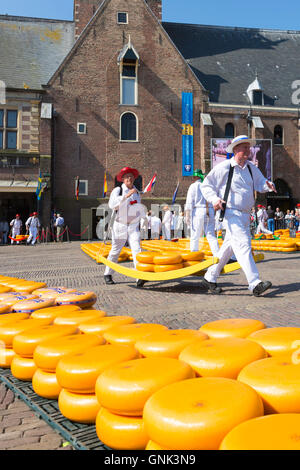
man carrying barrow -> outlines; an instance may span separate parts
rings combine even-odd
[[[240,135],[233,139],[232,143],[227,148],[227,153],[234,153],[234,156],[217,165],[205,178],[201,188],[205,199],[212,204],[215,210],[220,211],[220,220],[224,219],[226,234],[223,244],[218,254],[219,263],[210,267],[204,277],[203,284],[211,293],[218,294],[223,291],[217,284],[217,279],[223,268],[234,253],[248,281],[249,290],[256,296],[260,295],[272,286],[270,281],[264,282],[260,280],[258,271],[251,251],[250,214],[251,209],[254,205],[254,192],[276,191],[274,184],[266,179],[257,167],[248,161],[250,146],[254,142],[244,135]]]

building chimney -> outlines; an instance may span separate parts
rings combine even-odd
[[[74,0],[74,11],[75,33],[75,40],[77,39],[96,11],[102,0]]]
[[[158,19],[160,21],[162,21],[162,0],[146,0],[147,3],[151,9]]]

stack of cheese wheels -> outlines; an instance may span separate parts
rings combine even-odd
[[[103,335],[103,333],[109,329],[119,325],[131,324],[136,322],[135,318],[130,316],[108,316],[106,317],[89,320],[78,324],[78,327],[81,332],[87,334],[87,333],[92,334]]]
[[[42,282],[26,281],[23,282],[15,286],[14,289],[16,292],[25,293],[32,293],[33,291],[46,286],[46,283]]]
[[[0,302],[4,304],[12,307],[13,310],[15,304],[16,305],[18,302],[24,302],[22,301],[36,299],[37,297],[36,295],[30,294],[21,294],[13,292],[12,292],[4,294],[0,294]]]
[[[86,308],[91,307],[96,303],[97,299],[97,297],[95,293],[91,291],[75,291],[75,292],[60,294],[56,297],[56,303],[59,305],[65,305],[69,304],[78,306],[83,309]]]
[[[136,269],[140,271],[149,272],[154,272],[154,265],[153,258],[159,253],[155,252],[149,252],[145,251],[138,253],[136,257],[137,263]]]
[[[300,361],[297,355],[286,355],[271,357],[251,363],[244,367],[238,376],[238,380],[251,386],[261,397],[263,401],[265,409],[265,413],[300,413],[300,403],[299,399],[300,391]]]
[[[206,377],[181,381],[164,387],[153,394],[146,402],[143,415],[146,429],[149,439],[165,449],[184,450],[217,450],[226,434],[241,422],[263,415],[263,405],[260,397],[251,387],[238,381],[226,378],[211,378]]]
[[[4,349],[9,350],[13,350],[13,340],[16,335],[24,331],[37,327],[50,324],[51,322],[50,320],[44,319],[41,320],[29,318],[26,313],[19,313],[15,314],[21,316],[12,318],[14,314],[7,314],[11,317],[9,322],[4,321],[4,323],[0,323],[0,340]],[[10,366],[13,376],[14,374],[17,378],[25,376],[27,377],[34,369],[34,364],[32,359],[24,359],[24,362],[22,362],[22,357],[18,363],[18,357],[15,352],[9,354],[8,352],[7,356],[12,358]],[[23,314],[25,317],[21,318]],[[24,380],[30,380],[29,378]]]
[[[61,413],[70,420],[83,423],[94,423],[100,406],[95,393],[95,386],[97,378],[104,370],[113,365],[139,357],[138,353],[132,346],[114,345],[106,345],[97,346],[84,352],[63,357],[58,363],[56,370],[57,381],[62,389],[60,393],[58,402]]]
[[[179,359],[188,363],[199,376],[205,377],[222,377],[236,379],[240,371],[248,364],[254,361],[265,358],[267,355],[265,351],[260,345],[243,338],[228,337],[224,338],[209,339],[201,342],[195,342],[183,349],[179,356]]]
[[[50,339],[58,338],[73,334],[77,332],[77,327],[51,325],[47,324],[23,331],[13,337],[13,349],[16,354],[12,362],[11,367],[12,374],[17,378],[21,380],[32,380],[34,374],[36,370],[36,366],[33,359],[34,351],[38,344]],[[46,321],[44,320],[35,320],[34,321]]]
[[[84,310],[67,312],[63,312],[55,317],[54,324],[61,325],[67,325],[71,324],[76,325],[89,320],[97,320],[106,316],[106,312],[99,310],[88,310],[86,309]]]
[[[54,306],[41,309],[37,310],[31,314],[31,318],[51,318],[54,320],[55,318],[63,313],[67,313],[79,311],[82,310],[78,307],[73,305],[66,305],[64,306]]]
[[[73,292],[77,291],[76,290],[76,289],[61,287],[57,287],[49,288],[51,287],[37,289],[31,292],[41,298],[47,299],[52,298],[55,300],[58,295]]]
[[[48,299],[37,298],[33,299],[21,301],[20,301],[13,305],[13,310],[18,313],[27,313],[31,314],[32,313],[36,310],[40,310],[40,309],[49,307],[54,305],[55,303],[54,299]]]
[[[6,347],[6,345],[2,344],[0,340],[0,368],[10,368],[12,359],[16,355],[12,347]],[[29,314],[19,313],[11,313],[7,314],[2,314],[0,317],[0,327],[6,325],[4,324],[9,323],[13,321],[18,320],[29,318]]]
[[[253,319],[237,318],[226,319],[218,320],[207,323],[200,327],[200,331],[207,334],[211,338],[217,338],[234,337],[245,338],[249,335],[254,332],[265,328],[265,324],[258,320]]]
[[[158,254],[153,258],[154,268],[154,272],[163,272],[180,269],[183,268],[183,260],[181,255],[176,253],[173,253],[169,252],[171,253],[166,253]]]
[[[142,356],[147,357],[168,357],[177,359],[181,351],[190,344],[196,341],[202,341],[208,339],[207,335],[199,331],[190,329],[180,329],[178,330],[163,330],[145,337],[136,342],[135,346]]]
[[[61,388],[57,381],[56,372],[56,368],[59,360],[65,356],[72,354],[77,354],[85,351],[90,348],[103,344],[104,340],[93,335],[88,335],[75,334],[48,340],[39,343],[35,349],[33,358],[37,369],[32,379],[32,385],[35,392],[39,395],[45,398],[58,398]],[[74,328],[74,326],[67,326],[67,328]]]
[[[202,251],[190,252],[192,251],[182,251],[181,254],[183,261],[183,267],[187,267],[200,263],[204,258],[204,252]]]
[[[108,343],[117,344],[125,344],[134,346],[137,341],[144,338],[150,334],[160,331],[167,330],[167,327],[159,324],[154,324],[146,323],[144,324],[128,324],[124,325],[116,326],[110,329],[103,333],[103,336]]]
[[[283,413],[281,414],[276,414],[255,418],[244,422],[238,425],[229,432],[224,438],[220,446],[219,450],[300,450],[299,427],[300,429],[300,413]]]
[[[111,367],[99,375],[96,384],[96,395],[102,408],[97,416],[96,429],[99,439],[110,448],[124,450],[140,450],[145,448],[149,439],[144,427],[143,416],[144,406],[149,397],[158,390],[167,385],[195,377],[194,373],[189,365],[176,359],[163,357],[157,358],[146,358],[133,360]]]
[[[295,349],[299,349],[300,343],[300,328],[296,327],[275,327],[273,328],[269,328],[252,333],[247,337],[252,341],[254,341],[259,344],[267,351],[270,356],[276,356],[290,353],[292,354]]]

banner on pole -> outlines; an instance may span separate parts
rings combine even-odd
[[[193,93],[189,92],[182,92],[182,176],[193,176]]]

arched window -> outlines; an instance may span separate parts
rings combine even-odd
[[[137,119],[136,115],[130,112],[123,113],[120,119],[120,140],[123,141],[137,141]]]
[[[274,128],[274,144],[282,145],[283,143],[283,129],[281,125],[276,125]]]
[[[231,123],[227,123],[225,126],[225,137],[228,138],[233,138],[234,136],[234,125]]]

